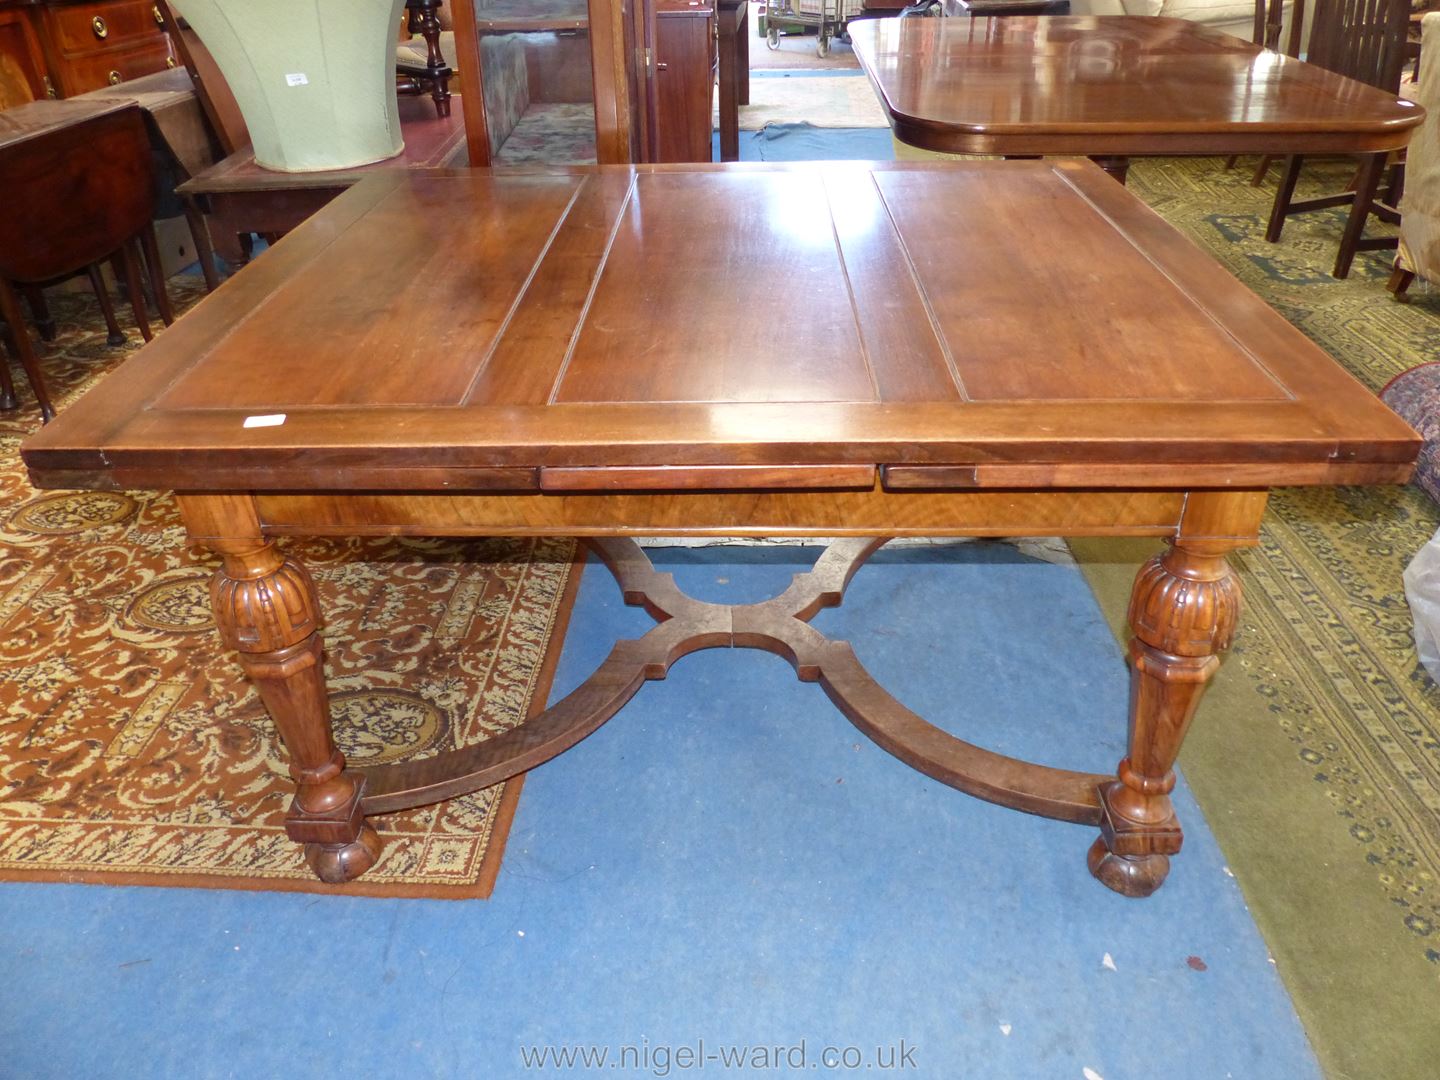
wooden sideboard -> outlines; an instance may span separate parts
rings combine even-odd
[[[69,97],[176,66],[157,6],[150,0],[0,0],[0,109],[45,97]]]

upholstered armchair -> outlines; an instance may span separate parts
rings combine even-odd
[[[1128,15],[1177,17],[1200,23],[1210,28],[1248,40],[1254,39],[1255,0],[1071,0],[1071,15]],[[1285,7],[1287,25],[1292,4],[1286,2]]]
[[[1410,95],[1427,109],[1426,119],[1414,135],[1407,151],[1405,187],[1401,203],[1400,245],[1391,287],[1399,298],[1417,275],[1433,282],[1440,282],[1440,12],[1426,14],[1423,18],[1420,73]]]

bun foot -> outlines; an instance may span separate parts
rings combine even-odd
[[[344,844],[306,844],[304,849],[306,860],[319,879],[329,884],[339,884],[354,880],[371,868],[379,858],[382,842],[374,829],[367,824],[363,826],[355,841]]]
[[[1088,854],[1088,864],[1091,874],[1108,888],[1127,897],[1138,898],[1147,897],[1157,890],[1166,879],[1170,865],[1168,856],[1161,854],[1138,856],[1119,856],[1110,851],[1103,837],[1096,839]]]

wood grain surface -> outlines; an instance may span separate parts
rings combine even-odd
[[[1386,151],[1402,148],[1424,115],[1418,106],[1363,84],[1181,18],[1126,16],[863,20],[849,28],[856,53],[875,87],[896,134],[904,142],[930,150],[955,153],[1128,155]]]
[[[23,448],[37,483],[209,490],[653,490],[662,475],[671,489],[866,487],[875,467],[899,489],[1249,486],[1403,480],[1418,449],[1415,434],[1308,340],[1092,164],[1070,161],[936,165],[655,166],[492,172],[393,170],[364,180],[258,260]],[[774,298],[794,297],[777,318]]]

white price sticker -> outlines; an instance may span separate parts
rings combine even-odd
[[[264,415],[254,415],[244,418],[243,427],[248,428],[274,427],[283,425],[286,419],[286,414],[268,414]]]
[[[286,75],[287,85],[292,87],[306,85],[308,84],[308,77],[303,73],[290,73]]]

